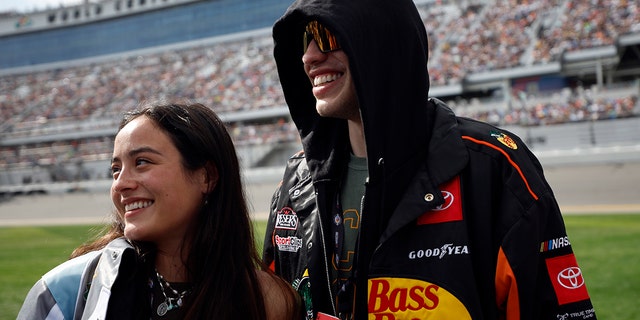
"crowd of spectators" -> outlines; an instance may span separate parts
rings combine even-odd
[[[615,40],[621,35],[640,32],[640,5],[637,1],[621,0],[541,0],[537,1],[515,0],[497,0],[485,2],[472,0],[467,6],[447,5],[423,6],[420,11],[430,36],[431,57],[429,66],[430,76],[434,85],[446,85],[459,83],[466,74],[559,61],[563,52],[572,51],[614,44]]]
[[[113,145],[113,137],[104,137],[100,138],[88,138],[69,141],[65,141],[43,142],[35,144],[15,146],[4,146],[0,147],[0,169],[14,167],[33,167],[40,166],[44,167],[67,163],[80,163],[85,161],[106,160],[111,158],[111,152]]]
[[[511,125],[528,126],[550,125],[563,123],[605,120],[632,117],[638,114],[640,107],[639,99],[636,94],[620,97],[596,96],[591,91],[579,88],[578,90],[565,90],[552,94],[553,98],[540,103],[535,97],[527,101],[518,100],[506,108],[475,108],[467,102],[448,101],[448,105],[455,109],[458,115],[484,121],[499,126],[507,126]],[[47,165],[58,163],[73,163],[81,161],[108,160],[111,156],[113,136],[98,138],[91,138],[59,142],[45,142],[32,145],[24,145],[13,147],[0,147],[0,169],[12,166],[24,166]],[[299,137],[295,125],[283,117],[272,122],[256,123],[248,123],[234,122],[226,125],[237,147],[256,145],[272,145],[282,143],[296,142]]]
[[[0,116],[6,120],[0,129],[18,134],[22,131],[28,133],[34,128],[44,126],[52,122],[63,122],[104,118],[118,118],[123,111],[130,110],[143,100],[177,97],[199,101],[213,108],[219,113],[226,113],[284,105],[271,53],[272,45],[266,36],[258,39],[246,39],[175,51],[171,50],[90,64],[16,75],[0,77]]]
[[[74,163],[101,160],[108,160],[112,157],[113,141],[113,135],[97,138],[85,138],[66,141],[55,141],[15,146],[0,146],[0,170],[11,167],[21,167],[48,166],[61,163]],[[271,123],[244,125],[237,123],[232,123],[228,125],[229,132],[236,145],[239,149],[245,146],[258,145],[273,145],[273,144],[294,142],[298,140],[298,134],[294,125],[284,119]]]
[[[486,110],[480,110],[468,107],[466,103],[457,107],[455,100],[449,103],[455,109],[458,115],[480,120],[499,126],[517,125],[522,126],[534,126],[549,125],[576,122],[604,120],[626,118],[636,116],[640,110],[640,105],[636,94],[621,97],[599,96],[594,96],[590,90],[579,89],[574,91],[566,90],[552,94],[553,98],[540,101],[534,98],[530,101],[516,100],[507,108],[493,108]]]
[[[520,65],[523,56],[533,40],[531,28],[540,12],[556,5],[555,1],[550,0],[526,2],[527,1],[506,0],[490,5],[471,5],[467,7],[456,17],[454,9],[448,12],[454,12],[440,30],[436,24],[436,32],[431,32],[439,35],[437,45],[433,53],[435,59],[430,62],[430,74],[435,85],[445,85],[459,82],[466,74],[515,67]],[[428,26],[429,16],[425,20]],[[447,32],[453,29],[457,32]]]
[[[640,32],[640,2],[633,0],[569,0],[563,1],[558,14],[547,20],[548,24],[542,25],[538,31],[533,52],[534,63],[543,63],[560,60],[562,52],[569,52],[584,49],[615,44],[615,40],[621,35]]]
[[[125,111],[132,109],[143,100],[179,97],[198,101],[210,106],[221,115],[285,105],[272,56],[273,45],[269,34],[247,38],[202,44],[196,46],[135,55],[125,54],[118,58],[24,73],[0,76],[0,135],[16,137],[42,132],[47,127],[63,127],[65,123],[93,122],[110,125]],[[542,0],[538,1],[516,0],[497,0],[493,1],[470,1],[463,5],[455,1],[419,3],[419,9],[429,33],[430,49],[429,71],[433,87],[459,83],[467,74],[557,61],[563,52],[613,44],[618,36],[632,32],[640,32],[640,6],[637,1],[619,0]],[[526,103],[501,108],[478,110],[459,108],[458,113],[500,125],[538,125],[631,116],[638,103],[637,96],[610,98],[593,97],[572,93],[552,102]],[[110,154],[110,139],[81,139],[73,142],[40,144],[15,147],[0,147],[0,167],[20,163],[34,163],[54,154],[52,161],[69,161]],[[230,123],[229,128],[237,144],[261,144],[295,140],[297,136],[293,125],[285,119],[277,118],[271,122],[258,124]]]

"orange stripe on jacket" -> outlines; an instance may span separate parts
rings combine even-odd
[[[516,319],[520,319],[520,310],[518,290],[516,279],[514,273],[501,247],[498,256],[495,279],[496,297],[496,303],[499,309],[506,315],[506,319],[511,320]]]
[[[490,143],[484,141],[478,140],[469,136],[462,136],[462,138],[473,142],[479,144],[487,146],[493,149],[498,151],[505,156],[510,164],[514,167],[521,177],[527,188],[529,192],[535,200],[538,200],[538,197],[533,191],[530,187],[528,181],[519,167],[510,157],[505,151],[498,147]]]

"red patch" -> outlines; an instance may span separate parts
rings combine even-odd
[[[326,314],[319,312],[318,311],[317,318],[315,319],[320,320],[339,320],[339,318]]]
[[[460,179],[458,175],[455,178],[444,184],[440,188],[445,201],[442,205],[424,214],[418,218],[417,223],[418,225],[431,224],[455,221],[462,221],[462,206],[461,202]]]
[[[574,254],[570,254],[547,259],[546,263],[551,282],[552,282],[559,304],[562,305],[583,300],[589,299],[589,297],[581,270],[578,266]]]

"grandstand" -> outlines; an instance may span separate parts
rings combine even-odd
[[[146,100],[181,98],[195,100],[210,106],[221,115],[237,145],[243,166],[247,169],[282,165],[287,156],[299,147],[297,132],[288,115],[272,56],[271,24],[284,12],[290,0],[103,0],[29,13],[0,13],[0,152],[0,193],[9,194],[72,189],[79,185],[102,185],[107,179],[112,142],[121,113]],[[640,140],[640,8],[637,1],[603,1],[555,0],[531,1],[501,0],[442,0],[416,1],[430,37],[430,95],[447,101],[458,114],[500,125],[522,136],[536,153],[579,148],[634,148]]]

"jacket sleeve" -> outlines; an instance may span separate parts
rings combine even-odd
[[[39,279],[28,293],[20,310],[17,317],[18,320],[27,320],[48,319],[57,320],[65,319],[65,316],[56,301],[52,294],[47,287],[42,279]]]
[[[69,320],[73,319],[76,312],[76,307],[83,304],[84,284],[84,279],[90,278],[91,269],[100,252],[95,251],[67,261],[61,264],[45,274],[41,279],[36,282],[27,295],[16,319],[22,320],[51,319],[65,319]]]
[[[574,255],[559,208],[552,193],[548,192],[540,197],[511,228],[503,240],[498,255],[495,280],[497,305],[506,313],[506,319],[567,319],[571,315],[580,315],[580,319],[597,319],[588,293],[583,275]]]

